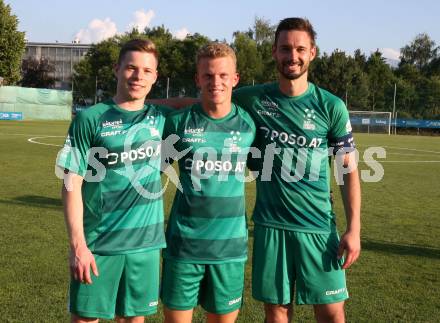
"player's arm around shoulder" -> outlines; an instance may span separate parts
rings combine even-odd
[[[152,99],[147,99],[146,102],[147,103],[158,105],[168,106],[169,108],[178,110],[194,104],[200,102],[200,98],[186,97],[174,97],[174,98]]]
[[[238,88],[235,89],[232,94],[232,101],[237,104],[241,106],[243,109],[248,110],[252,105],[256,97],[258,97],[264,89],[264,85],[256,85],[254,86],[245,86]]]
[[[89,284],[92,283],[90,272],[90,268],[97,277],[98,275],[98,271],[93,254],[91,252],[87,246],[84,234],[83,219],[83,203],[81,189],[83,182],[83,177],[70,171],[66,176],[62,188],[62,196],[66,226],[68,234],[70,250],[69,255],[69,265],[72,277],[76,280]]]

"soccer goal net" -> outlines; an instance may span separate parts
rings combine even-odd
[[[352,126],[353,132],[374,133],[382,133],[391,134],[391,112],[365,111],[349,111],[350,121]]]

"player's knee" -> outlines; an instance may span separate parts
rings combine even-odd
[[[71,322],[74,323],[96,323],[100,320],[97,318],[93,318],[81,317],[77,315],[72,313],[71,318]]]
[[[315,316],[318,323],[341,323],[345,322],[344,302],[339,302],[341,303],[317,305],[314,305]]]
[[[265,322],[268,323],[285,323],[290,322],[291,317],[292,313],[292,306],[291,304],[285,305],[265,304]]]

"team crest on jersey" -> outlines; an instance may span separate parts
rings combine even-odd
[[[303,114],[304,118],[303,129],[308,130],[315,130],[316,126],[315,127],[314,119],[316,118],[315,113],[316,112],[312,109],[308,109],[308,108],[304,110],[304,116]]]
[[[147,123],[147,125],[153,127],[157,124],[157,120],[155,116],[153,115],[149,116],[146,116],[145,119]]]
[[[160,138],[160,133],[158,129],[154,127],[150,128],[150,135],[154,137],[155,136],[159,136]]]
[[[158,121],[154,115],[150,115],[152,116],[146,116],[145,119],[150,131],[150,135],[153,137],[157,136],[159,137],[161,136],[159,131],[156,127]]]
[[[224,144],[225,142],[225,147],[229,149],[231,153],[239,153],[241,150],[239,143],[242,139],[241,134],[239,131],[231,131],[230,133],[230,137],[226,138]]]

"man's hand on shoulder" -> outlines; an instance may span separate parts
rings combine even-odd
[[[74,279],[80,282],[88,284],[92,284],[92,281],[90,271],[90,267],[92,270],[94,275],[97,276],[99,275],[97,266],[93,255],[86,245],[82,245],[75,248],[71,248],[69,260],[70,270],[72,275]]]

